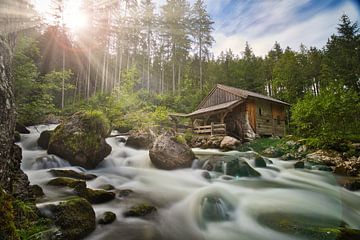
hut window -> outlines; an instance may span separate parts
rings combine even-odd
[[[262,114],[262,110],[263,109],[259,108],[259,113],[260,117]]]

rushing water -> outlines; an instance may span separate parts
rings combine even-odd
[[[38,148],[36,142],[42,130],[53,129],[55,125],[40,125],[36,127],[30,127],[31,134],[21,135],[22,140],[19,144],[23,150],[23,157],[22,168],[29,177],[31,183],[41,185],[47,197],[43,201],[53,201],[61,199],[71,194],[71,189],[50,187],[45,184],[53,177],[47,171],[52,168],[70,169],[96,174],[97,178],[87,182],[88,187],[96,189],[106,184],[112,184],[117,192],[124,189],[130,189],[134,191],[127,197],[117,195],[116,199],[108,203],[93,205],[97,217],[105,211],[111,211],[117,214],[117,219],[113,224],[102,226],[98,225],[96,230],[86,239],[92,240],[99,239],[114,240],[118,239],[127,240],[165,239],[178,240],[220,240],[260,240],[305,239],[295,237],[276,230],[261,220],[263,216],[281,216],[285,214],[298,218],[304,217],[317,222],[325,222],[340,226],[343,222],[352,228],[360,229],[360,192],[350,192],[341,187],[337,186],[335,177],[331,173],[316,171],[293,169],[294,162],[271,159],[272,164],[268,164],[268,168],[254,168],[261,173],[261,177],[251,178],[224,178],[224,174],[211,173],[211,180],[206,179],[202,176],[203,170],[195,169],[199,162],[194,162],[193,169],[186,169],[171,171],[165,171],[154,168],[148,156],[148,151],[142,150],[136,150],[126,147],[116,137],[108,138],[107,142],[112,146],[112,153],[94,170],[86,170],[79,167],[72,167],[64,160],[56,156],[47,154],[45,150]],[[144,201],[149,202],[158,207],[158,214],[154,219],[125,218],[121,215],[128,207]],[[198,156],[220,154],[217,150],[207,150],[193,149]],[[228,152],[223,154],[247,156],[252,154],[235,152]],[[248,157],[247,162],[254,167],[253,159]]]

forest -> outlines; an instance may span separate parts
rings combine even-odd
[[[32,18],[34,27],[21,33],[17,42],[14,54],[13,70],[16,103],[20,122],[26,125],[40,124],[48,114],[60,115],[72,113],[80,109],[97,109],[103,111],[116,128],[137,128],[146,125],[156,124],[157,121],[165,121],[169,112],[190,113],[214,85],[220,83],[260,93],[277,98],[292,104],[288,119],[289,132],[307,138],[316,145],[335,145],[343,140],[359,140],[360,107],[359,103],[360,77],[359,29],[358,24],[345,15],[339,17],[338,31],[328,38],[327,44],[321,49],[314,47],[301,45],[299,52],[275,42],[273,48],[264,56],[255,56],[251,48],[251,43],[246,43],[245,49],[229,49],[217,56],[211,54],[211,47],[214,42],[212,35],[214,23],[207,11],[204,1],[198,0],[192,5],[185,0],[168,1],[157,10],[151,0],[139,1],[117,1],[113,3],[96,3],[84,0],[82,8],[89,23],[78,33],[71,32],[62,20],[62,10],[65,4],[61,1],[51,1],[51,20],[43,21],[34,11]]]

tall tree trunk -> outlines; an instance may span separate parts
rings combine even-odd
[[[203,91],[203,85],[202,70],[202,40],[200,37],[199,42],[199,55],[200,61],[199,63],[200,69],[199,68],[200,74],[199,72],[200,76],[199,74],[200,78],[200,90]]]
[[[61,109],[65,108],[64,107],[65,97],[65,77],[64,73],[65,69],[65,50],[63,46],[62,53],[62,69],[63,73],[62,78],[62,85],[61,102]]]
[[[181,65],[179,62],[178,69],[178,90],[180,93],[181,87]]]
[[[174,95],[176,90],[175,75],[175,62],[173,59],[172,64],[172,89]]]

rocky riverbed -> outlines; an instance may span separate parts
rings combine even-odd
[[[310,166],[308,161],[300,159],[283,159],[250,151],[233,151],[222,152],[218,150],[193,148],[195,158],[190,167],[186,166],[169,171],[156,168],[149,157],[149,150],[134,149],[126,146],[122,137],[112,137],[105,139],[113,151],[92,170],[72,165],[67,161],[40,148],[37,143],[40,133],[46,130],[54,129],[57,125],[29,127],[30,134],[21,134],[21,140],[18,144],[23,150],[22,168],[28,176],[31,183],[38,185],[43,189],[44,196],[39,195],[37,200],[40,211],[55,221],[57,226],[52,235],[61,234],[69,239],[111,239],[140,240],[154,239],[175,240],[185,239],[204,240],[213,239],[238,240],[240,235],[244,240],[303,239],[359,239],[360,209],[359,205],[360,193],[356,191],[350,191],[338,184],[338,176],[329,171]]]

